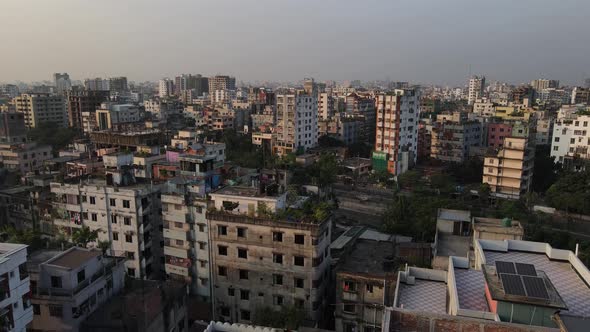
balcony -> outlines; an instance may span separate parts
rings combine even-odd
[[[188,277],[189,275],[189,269],[187,268],[171,264],[165,264],[165,269],[167,274],[174,274],[181,275],[185,277]]]
[[[164,248],[164,254],[167,255],[186,259],[190,257],[190,249],[186,248],[177,248],[165,245]]]
[[[164,238],[169,239],[170,239],[185,240],[183,241],[189,240],[189,235],[186,230],[181,230],[171,229],[165,228],[163,234],[164,234]]]

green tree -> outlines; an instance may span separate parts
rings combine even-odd
[[[533,191],[540,193],[544,193],[557,181],[559,169],[560,169],[561,165],[555,163],[554,157],[550,157],[550,145],[545,146],[541,145],[536,148],[532,184]]]
[[[0,232],[1,241],[12,243],[25,244],[29,246],[31,251],[43,248],[46,242],[41,236],[41,233],[37,231],[32,229],[18,230],[11,226],[3,226]]]
[[[554,184],[546,191],[546,202],[551,206],[563,211],[585,214],[590,214],[590,204],[587,203],[590,201],[590,170],[586,170],[579,172],[570,172],[562,174]]]
[[[43,122],[36,127],[29,130],[28,135],[29,139],[43,145],[49,145],[53,147],[53,151],[57,151],[65,147],[72,142],[74,138],[78,137],[78,131],[74,128],[60,128],[55,124],[51,122]]]
[[[90,230],[90,228],[84,225],[82,228],[74,230],[72,234],[72,242],[76,245],[86,248],[90,242],[97,242],[99,230]]]

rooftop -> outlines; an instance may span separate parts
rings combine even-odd
[[[483,274],[481,270],[459,268],[455,268],[454,270],[457,293],[459,302],[457,306],[461,309],[464,309],[489,312],[489,310],[485,296],[485,282]]]
[[[430,312],[434,313],[447,314],[447,309],[446,305],[447,299],[447,287],[445,282],[425,279],[420,279],[416,278],[413,284],[399,282],[397,307],[406,309]]]
[[[27,259],[27,269],[30,271],[39,271],[39,265],[49,260],[63,252],[63,251],[59,250],[55,250],[41,249],[43,250],[38,250],[30,254]]]
[[[0,243],[0,263],[1,263],[5,262],[8,258],[8,256],[19,251],[28,247],[27,245],[22,244],[4,243]]]
[[[524,234],[524,230],[520,222],[515,220],[511,220],[511,227],[503,226],[503,219],[487,218],[477,217],[473,219],[473,226],[475,230],[480,231],[489,231],[495,233],[513,234],[522,235]]]
[[[95,257],[103,255],[100,250],[92,249],[88,249],[77,247],[73,247],[62,253],[45,262],[51,265],[58,266],[69,269],[74,269],[81,266],[84,263],[90,260]]]
[[[258,188],[253,187],[241,186],[226,186],[221,188],[216,191],[211,193],[212,194],[225,195],[234,196],[253,197],[251,198],[260,197],[271,197],[266,195],[266,193],[260,193]]]
[[[395,243],[387,241],[380,241],[366,240],[358,239],[354,247],[341,263],[338,268],[338,272],[348,272],[356,274],[361,274],[371,276],[378,276],[382,278],[388,275],[394,276],[397,265],[395,261]]]

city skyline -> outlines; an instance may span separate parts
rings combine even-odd
[[[390,80],[447,85],[464,85],[470,73],[485,75],[490,81],[499,80],[515,84],[528,82],[536,78],[556,79],[567,85],[581,84],[588,74],[585,68],[590,47],[580,42],[590,24],[584,20],[584,14],[590,10],[590,4],[565,1],[556,5],[547,1],[498,2],[473,5],[466,1],[456,1],[452,5],[435,1],[411,2],[384,2],[286,1],[279,3],[268,1],[253,3],[232,1],[174,2],[129,1],[125,8],[111,6],[117,2],[80,3],[76,1],[40,2],[4,1],[0,17],[0,27],[13,32],[5,37],[5,45],[12,45],[0,66],[1,82],[49,80],[53,72],[68,72],[74,80],[96,77],[126,76],[135,81],[153,81],[183,73],[229,74],[241,81],[297,81],[304,77],[313,77],[319,80]],[[24,19],[35,23],[23,25]]]

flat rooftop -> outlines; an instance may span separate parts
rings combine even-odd
[[[398,292],[398,298],[397,307],[406,309],[430,312],[442,314],[447,314],[447,309],[446,305],[447,299],[447,286],[445,282],[419,279],[416,279],[414,285],[410,285],[405,283],[400,282]]]
[[[524,234],[524,230],[520,222],[515,220],[511,220],[511,226],[507,227],[502,225],[503,219],[487,218],[477,217],[472,220],[474,221],[473,226],[475,230],[482,231],[489,231],[495,233],[513,234],[522,235]]]
[[[274,197],[272,196],[267,196],[266,193],[259,193],[258,188],[242,186],[226,186],[216,191],[210,194],[228,195],[233,196],[256,197]]]
[[[471,237],[455,235],[445,234],[441,232],[438,235],[437,252],[437,256],[449,256],[466,257],[470,249]]]
[[[457,306],[461,309],[464,309],[488,312],[490,311],[485,296],[485,281],[484,276],[481,270],[455,268],[454,270],[457,293],[459,302]]]
[[[393,277],[397,269],[397,264],[395,261],[395,243],[388,241],[379,241],[358,239],[350,253],[342,260],[338,267],[338,272],[350,272],[350,273],[384,277],[390,273]]]
[[[98,256],[102,255],[102,252],[99,250],[85,249],[77,247],[73,247],[66,251],[45,262],[47,264],[58,266],[69,269],[73,269],[79,267],[84,263]]]
[[[494,265],[496,260],[501,261],[530,264],[534,265],[537,270],[544,272],[549,278],[559,294],[568,307],[568,310],[562,310],[563,313],[570,315],[586,317],[590,317],[590,288],[573,268],[571,264],[567,261],[550,260],[545,254],[516,251],[509,250],[506,252],[484,250],[485,257],[487,265]]]
[[[469,211],[464,210],[444,209],[439,209],[438,212],[437,218],[440,219],[452,221],[461,221],[470,222],[471,220],[471,212]]]

